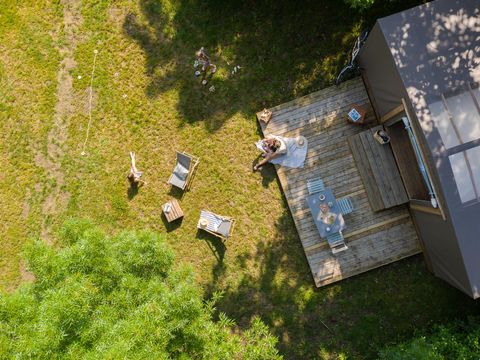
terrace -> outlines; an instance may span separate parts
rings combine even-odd
[[[303,246],[316,286],[320,287],[422,252],[408,208],[406,204],[379,211],[374,211],[367,197],[367,191],[361,178],[360,172],[347,139],[367,129],[347,122],[346,115],[352,103],[361,104],[368,110],[366,120],[368,124],[375,125],[376,121],[362,80],[358,78],[347,82],[338,87],[330,87],[272,108],[272,117],[267,125],[260,121],[264,135],[271,134],[288,137],[305,136],[310,143],[304,168],[292,169],[276,167],[277,173]],[[343,234],[349,249],[333,255],[325,239],[320,237],[305,199],[307,195],[307,179],[321,177],[327,187],[332,189],[336,197],[350,196],[354,204],[354,212],[345,216],[346,227]]]

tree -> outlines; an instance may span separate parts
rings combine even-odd
[[[345,2],[355,9],[365,9],[370,7],[374,4],[375,0],[345,0]]]
[[[36,358],[95,359],[99,358],[164,359],[170,358],[247,359],[280,359],[275,346],[277,341],[259,319],[253,319],[250,329],[242,333],[234,332],[234,323],[221,313],[218,321],[213,321],[214,301],[207,302],[203,301],[200,288],[196,285],[191,269],[183,265],[174,266],[176,258],[161,236],[148,231],[140,232],[125,231],[110,238],[86,221],[72,220],[65,225],[60,235],[60,245],[58,251],[38,240],[28,246],[25,252],[29,268],[36,275],[34,283],[22,286],[15,293],[0,295],[0,358]]]

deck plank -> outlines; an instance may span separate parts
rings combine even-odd
[[[397,168],[395,159],[390,145],[384,145],[383,147],[384,151],[379,152],[381,164],[388,164],[388,166],[385,170],[387,179],[391,187],[392,191],[392,195],[394,199],[395,204],[402,204],[408,202],[408,197],[399,172],[398,168]]]
[[[382,199],[380,195],[376,190],[376,186],[374,182],[374,177],[367,158],[364,152],[357,150],[363,148],[363,144],[358,136],[354,136],[349,138],[352,153],[356,163],[356,165],[359,170],[361,177],[365,179],[369,178],[373,181],[365,181],[364,184],[369,195],[369,200],[374,211],[382,210],[384,208],[384,204]]]
[[[277,173],[302,244],[316,286],[323,286],[341,280],[418,253],[421,251],[415,230],[406,205],[397,206],[381,211],[376,210],[369,201],[369,195],[372,190],[363,184],[362,177],[367,170],[361,165],[369,159],[363,159],[353,154],[350,138],[367,129],[347,123],[346,114],[353,103],[363,104],[367,109],[367,120],[373,120],[373,112],[361,79],[356,79],[346,82],[338,87],[331,87],[271,108],[272,117],[268,124],[259,122],[264,135],[271,134],[288,137],[304,135],[310,143],[304,169],[289,169],[276,166]],[[353,213],[345,216],[346,226],[344,236],[349,249],[333,256],[326,241],[320,237],[316,228],[305,200],[308,193],[306,184],[306,180],[320,176],[327,187],[332,189],[336,197],[351,196],[355,209]],[[393,202],[399,199],[399,189],[392,188],[392,193],[379,201]],[[392,187],[391,183],[396,180],[394,175],[379,180]],[[389,161],[384,155],[377,155],[379,161]],[[359,146],[360,138],[353,141]]]

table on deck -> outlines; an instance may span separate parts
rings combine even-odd
[[[307,202],[313,217],[314,222],[322,238],[326,238],[328,235],[336,233],[340,231],[345,227],[345,223],[342,215],[333,193],[331,189],[325,188],[323,191],[307,196]],[[336,215],[336,218],[333,224],[326,224],[321,218],[321,212],[320,207],[321,203],[327,205],[330,209],[330,213]],[[320,200],[321,195],[325,196],[325,200]]]

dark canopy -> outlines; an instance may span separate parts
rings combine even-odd
[[[384,115],[405,100],[420,138],[418,140],[428,159],[427,165],[447,219],[436,225],[435,221],[420,216],[417,220],[425,250],[436,274],[475,298],[480,297],[480,74],[480,0],[437,0],[378,20],[359,56],[359,61],[372,103],[378,116]],[[437,229],[421,229],[433,226]]]

